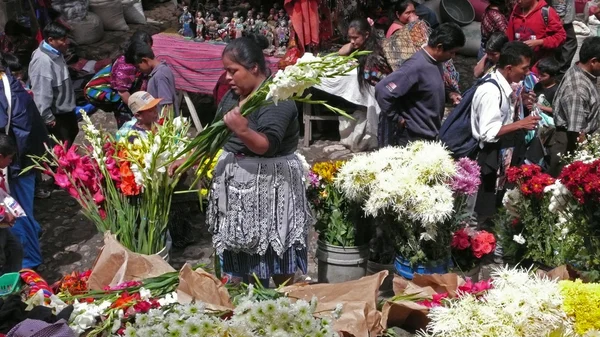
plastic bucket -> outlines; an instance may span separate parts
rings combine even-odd
[[[415,269],[409,261],[400,256],[396,256],[394,265],[397,273],[401,276],[409,280],[413,280],[413,274],[443,274],[448,272],[448,268],[450,265],[450,261],[443,261],[445,262],[437,261],[433,262],[429,265],[417,265]]]

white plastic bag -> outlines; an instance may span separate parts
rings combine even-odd
[[[26,215],[25,211],[23,209],[19,203],[11,196],[5,191],[1,188],[0,189],[0,205],[4,206],[6,211],[10,213],[15,217],[25,217]]]

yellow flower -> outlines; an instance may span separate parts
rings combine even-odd
[[[327,198],[328,194],[327,190],[323,189],[325,190],[323,190],[320,192],[320,196],[323,198]]]
[[[563,309],[575,322],[575,330],[579,335],[583,335],[593,330],[600,330],[600,284],[596,283],[584,283],[579,279],[575,281],[560,281],[559,284],[563,298],[564,296]]]
[[[339,170],[343,165],[346,161],[328,161],[326,162],[320,162],[313,165],[312,171],[316,174],[320,176],[322,180],[326,183],[332,183],[336,175]]]

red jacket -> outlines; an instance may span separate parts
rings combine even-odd
[[[555,54],[557,49],[566,41],[566,33],[564,29],[560,18],[555,10],[547,4],[545,0],[540,0],[535,8],[526,16],[522,14],[522,10],[519,5],[515,6],[509,20],[507,30],[507,35],[510,41],[516,40],[521,41],[526,41],[532,39],[544,39],[543,45],[534,49],[536,60]],[[548,6],[548,21],[547,25],[545,24],[542,9],[544,6]]]

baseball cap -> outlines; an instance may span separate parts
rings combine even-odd
[[[156,106],[161,100],[160,98],[155,98],[147,92],[143,91],[139,91],[134,93],[129,97],[128,106],[132,113],[138,113],[138,112],[150,109]]]

